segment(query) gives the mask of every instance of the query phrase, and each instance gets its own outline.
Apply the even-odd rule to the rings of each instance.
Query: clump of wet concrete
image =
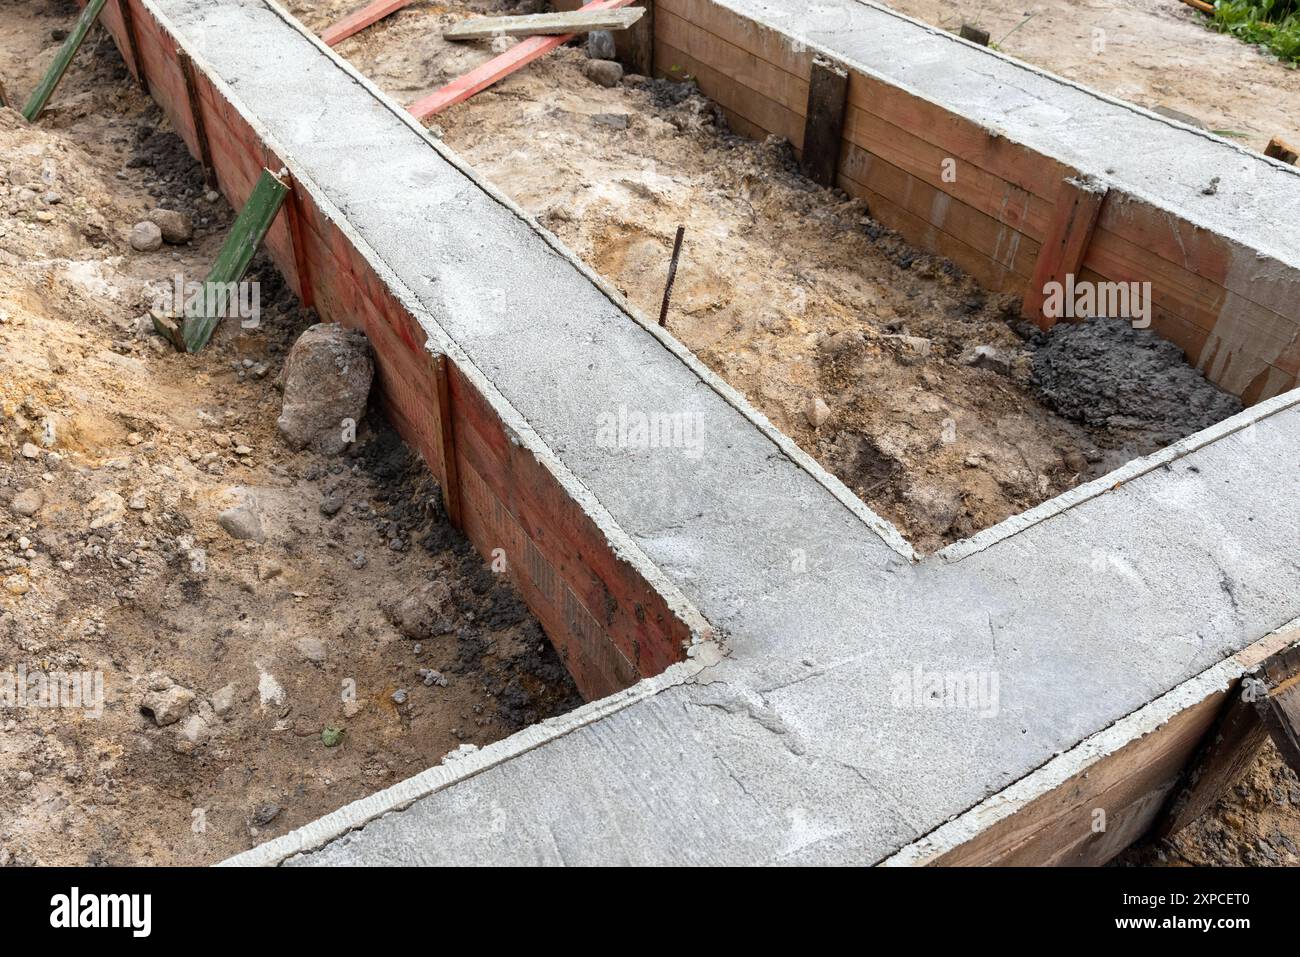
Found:
[[[1227,418],[1243,409],[1239,399],[1218,389],[1188,364],[1180,348],[1150,331],[1133,328],[1130,323],[1101,317],[1074,323],[1061,323],[1033,338],[1032,383],[1045,403],[1059,414],[1092,427],[1141,436],[1155,447],[1161,447]]]

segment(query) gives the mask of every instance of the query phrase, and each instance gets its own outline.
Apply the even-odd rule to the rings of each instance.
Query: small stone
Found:
[[[11,510],[16,514],[23,517],[30,517],[36,514],[44,503],[44,494],[38,489],[27,489],[17,493],[10,504]]]
[[[132,447],[140,445],[144,440],[142,435],[137,432],[132,432],[128,434],[126,441]]]
[[[174,685],[166,690],[148,692],[143,698],[140,706],[142,711],[150,715],[158,726],[166,726],[177,722],[188,710],[195,697],[194,692],[180,686]]]
[[[336,515],[343,507],[345,503],[345,499],[341,493],[337,491],[329,491],[322,498],[319,505],[319,509],[322,515],[329,517]]]
[[[254,827],[264,827],[276,819],[282,813],[279,805],[272,802],[266,802],[255,807],[250,815],[249,824]]]
[[[282,409],[276,427],[292,449],[299,450],[310,446],[327,455],[339,455],[354,439],[357,425],[363,419],[374,371],[368,343],[363,334],[349,331],[336,324],[317,324],[308,328],[293,345],[285,365]]]
[[[991,370],[1000,374],[1008,374],[1011,370],[1011,361],[993,345],[979,345],[965,351],[958,360],[964,365]]]
[[[283,567],[277,562],[271,561],[262,565],[259,571],[259,578],[263,581],[268,581],[283,574]]]
[[[146,493],[142,490],[135,490],[132,494],[128,502],[128,509],[135,511],[143,511],[147,509],[148,505]]]
[[[599,113],[592,116],[593,122],[599,125],[603,125],[618,130],[625,130],[629,128],[629,117],[627,114],[615,113]]]
[[[21,455],[25,458],[31,460],[37,459],[40,454],[39,448],[31,442],[25,442],[21,448]]]
[[[105,491],[96,495],[87,506],[85,510],[91,530],[98,530],[119,523],[125,517],[126,503],[119,494],[113,491]]]
[[[587,55],[591,60],[614,60],[616,55],[615,40],[612,32],[607,30],[595,30],[588,33],[585,47]]]
[[[357,551],[352,558],[350,562],[353,568],[359,570],[365,568],[367,564],[367,559],[364,552]]]
[[[391,695],[391,699],[395,704],[400,705],[404,704],[407,700],[408,694],[405,689],[398,689]]]
[[[188,717],[178,728],[178,734],[185,740],[193,745],[203,744],[207,741],[211,733],[208,723],[199,715],[195,714]]]
[[[330,748],[334,747],[341,743],[345,729],[331,727],[327,727],[322,730],[321,737],[322,742],[325,747]]]
[[[814,429],[818,429],[831,416],[831,410],[820,396],[814,395],[810,399],[804,412],[809,423]]]
[[[143,252],[152,252],[160,249],[163,243],[162,231],[156,223],[145,221],[136,224],[131,230],[129,242],[133,249]]]
[[[584,75],[593,82],[604,87],[611,88],[617,85],[621,81],[623,74],[623,67],[615,61],[604,59],[590,59],[583,66]]]
[[[169,244],[182,244],[187,242],[193,237],[193,225],[191,217],[187,214],[178,211],[162,209],[156,209],[149,214],[149,221],[159,227],[162,239]]]
[[[235,703],[237,688],[236,683],[230,683],[217,691],[212,695],[211,702],[214,711],[218,716],[225,717],[231,712]]]
[[[27,578],[23,575],[15,574],[6,578],[4,583],[6,591],[11,594],[17,596],[21,596],[30,591],[30,584]]]
[[[445,687],[448,683],[447,679],[439,672],[434,669],[418,669],[417,673],[425,686],[432,687],[432,686]]]
[[[235,539],[261,542],[265,540],[265,535],[259,514],[251,503],[247,502],[221,511],[217,517],[218,524]]]
[[[324,642],[316,637],[307,636],[298,639],[294,645],[305,660],[314,664],[322,664],[326,659],[326,650]]]
[[[209,203],[213,203],[217,202],[221,195],[215,190],[207,190],[204,195],[204,200]]]

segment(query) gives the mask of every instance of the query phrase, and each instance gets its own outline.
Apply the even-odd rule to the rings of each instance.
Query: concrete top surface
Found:
[[[1296,268],[1300,263],[1300,171],[1212,134],[1110,97],[864,0],[711,0],[718,5],[773,28],[851,65],[855,70],[886,81],[1102,181]],[[1214,176],[1220,177],[1215,191],[1203,192]]]
[[[328,213],[342,222],[436,342],[450,341],[536,433],[523,444],[562,462],[636,544],[724,636],[728,657],[646,691],[463,779],[441,779],[440,790],[364,826],[346,819],[273,842],[244,859],[270,861],[310,848],[297,862],[714,861],[875,862],[1244,645],[1299,615],[1300,396],[1281,397],[927,561],[917,563],[902,539],[678,345],[632,317],[621,299],[538,226],[419,129],[399,108],[263,0],[151,0],[201,67],[215,74]],[[602,417],[621,408],[696,416],[703,442],[695,449],[614,448],[597,440]],[[996,676],[999,692],[988,713],[926,707],[908,676],[922,673]]]

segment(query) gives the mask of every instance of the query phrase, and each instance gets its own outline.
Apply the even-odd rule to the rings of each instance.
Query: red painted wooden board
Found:
[[[449,107],[465,100],[572,39],[576,34],[530,37],[518,43],[505,52],[444,86],[438,90],[408,106],[408,111],[421,121]],[[614,9],[629,5],[634,0],[594,0],[580,8],[584,12]]]
[[[415,0],[376,0],[355,13],[349,15],[325,30],[321,35],[322,42],[331,47],[378,21],[411,4]]]

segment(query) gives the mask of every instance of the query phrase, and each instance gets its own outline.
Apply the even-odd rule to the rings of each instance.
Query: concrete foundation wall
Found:
[[[923,561],[882,521],[661,330],[635,316],[615,292],[278,8],[261,0],[139,0],[133,6],[158,19],[160,60],[172,43],[186,47],[236,139],[283,155],[323,243],[317,252],[357,279],[378,317],[345,285],[333,291],[307,267],[317,302],[366,327],[378,351],[395,353],[383,388],[412,417],[443,418],[419,345],[448,358],[449,430],[426,441],[436,473],[457,462],[466,523],[480,548],[518,541],[511,565],[530,569],[530,542],[569,588],[544,591],[546,565],[519,576],[557,643],[609,685],[608,648],[635,664],[717,628],[725,643],[693,643],[694,656],[570,716],[527,730],[464,761],[431,770],[240,858],[239,863],[596,863],[872,863],[894,856],[1023,782],[1034,793],[1078,780],[1054,838],[1039,844],[1041,859],[1083,840],[1091,772],[1137,734],[1177,760],[1184,738],[1163,738],[1178,716],[1222,692],[1234,678],[1224,661],[1300,615],[1300,565],[1293,554],[1300,517],[1300,395],[1282,396]],[[697,417],[705,445],[699,457],[605,446],[594,435],[599,413],[647,405]],[[898,697],[898,686],[914,669],[1001,676],[1001,702],[983,714]],[[597,648],[567,612],[571,596],[604,630]],[[1171,693],[1169,716],[1124,725]],[[250,184],[253,160],[222,182],[232,193]],[[597,607],[607,592],[630,616]],[[1122,725],[1122,742],[1093,746]],[[1118,780],[1158,790],[1130,772]]]
[[[220,188],[237,209],[249,195],[264,170],[290,169],[296,187],[267,235],[267,248],[295,292],[325,320],[365,330],[376,357],[379,396],[388,417],[461,507],[448,509],[487,561],[505,557],[506,569],[559,652],[585,697],[595,699],[623,689],[681,659],[706,630],[701,618],[644,560],[601,511],[462,355],[447,343],[438,344],[415,316],[420,307],[409,302],[372,250],[346,226],[346,219],[313,185],[311,180],[233,100],[227,87],[195,56],[194,82],[207,146]],[[177,51],[185,45],[146,2],[129,1],[135,44],[129,42],[119,8],[103,19],[134,73],[133,48],[152,94],[196,159],[204,154]],[[444,387],[439,389],[438,355],[447,356]]]

